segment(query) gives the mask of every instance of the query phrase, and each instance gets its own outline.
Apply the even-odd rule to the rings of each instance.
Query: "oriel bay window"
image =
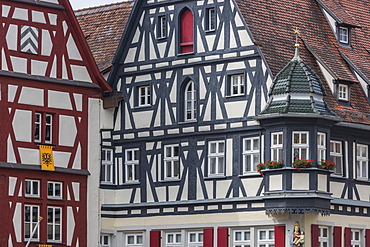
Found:
[[[317,141],[318,157],[318,161],[320,164],[321,160],[326,160],[326,134],[324,133],[318,133],[317,137]]]
[[[363,179],[367,179],[368,177],[368,160],[369,162],[368,155],[368,145],[358,144],[356,146],[357,151],[356,152],[356,166],[357,178]]]
[[[302,132],[294,131],[292,134],[292,146],[293,160],[298,159],[308,159],[309,151],[309,141],[308,143],[309,136],[309,132],[301,131]]]
[[[35,142],[46,143],[52,143],[52,134],[53,120],[53,116],[52,114],[40,113],[35,113],[34,118],[34,140]]]
[[[277,160],[282,159],[283,153],[283,133],[281,132],[276,132],[271,134],[271,159],[273,160]]]
[[[125,181],[128,182],[138,182],[139,180],[139,149],[128,149],[126,150],[125,161]]]

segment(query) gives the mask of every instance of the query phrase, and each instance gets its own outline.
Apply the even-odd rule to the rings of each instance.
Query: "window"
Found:
[[[252,246],[251,238],[251,234],[250,230],[235,230],[233,236],[233,247],[248,247]]]
[[[274,245],[274,230],[272,229],[259,229],[258,232],[258,240],[257,238],[258,243],[257,247],[273,247]]]
[[[196,93],[194,83],[193,81],[189,81],[185,88],[185,121],[189,121],[196,120]]]
[[[308,159],[309,150],[309,146],[308,137],[309,133],[307,132],[293,132],[293,142],[292,146],[293,156],[293,160],[298,159]]]
[[[28,197],[40,197],[40,181],[36,180],[25,180],[25,196]]]
[[[188,232],[188,247],[202,247],[203,245],[203,232]]]
[[[126,182],[138,182],[139,180],[139,149],[129,149],[127,150],[126,151],[126,156],[125,165],[126,169],[125,170],[126,178]]]
[[[243,173],[254,172],[256,171],[256,167],[260,162],[260,141],[259,137],[256,137],[252,138],[245,138],[243,141]]]
[[[208,174],[211,175],[224,175],[224,152],[225,146],[224,141],[213,141],[209,143],[208,158],[209,171]]]
[[[339,30],[339,40],[341,43],[348,44],[349,42],[349,32],[348,28],[344,27],[340,27]]]
[[[39,206],[33,205],[25,205],[25,218],[24,216],[25,226],[24,232],[25,234],[25,239],[27,239],[31,238],[31,234],[32,232],[35,228],[38,222],[39,218]],[[38,240],[39,238],[39,227],[37,227],[37,229],[33,235],[32,238],[34,240]]]
[[[343,100],[348,101],[348,85],[340,84],[339,83],[338,90],[338,98],[339,100]]]
[[[113,183],[113,150],[111,149],[103,149],[102,152],[102,161],[101,178],[101,182],[104,183]]]
[[[60,182],[48,182],[48,198],[57,199],[62,199],[62,183]]]
[[[193,29],[193,16],[192,12],[188,9],[185,9],[182,13],[180,19],[181,32],[180,39],[181,39],[180,44],[180,53],[189,53],[194,52],[194,42],[193,38],[194,34]]]
[[[52,116],[51,114],[39,113],[35,113],[35,125],[34,140],[35,142],[52,143]]]
[[[142,247],[143,245],[143,235],[141,234],[127,234],[126,237],[126,246],[135,247]]]
[[[363,246],[362,243],[363,242],[362,239],[362,231],[358,229],[352,229],[351,246],[352,247],[359,247]]]
[[[163,38],[167,37],[167,25],[166,16],[164,15],[158,17],[158,37],[159,39],[163,39]]]
[[[339,175],[343,175],[343,163],[342,146],[342,142],[338,141],[330,141],[330,158],[336,165],[334,172],[334,174]]]
[[[243,74],[240,74],[236,75],[231,75],[230,78],[230,91],[229,95],[232,96],[237,96],[244,95],[245,90],[244,81],[244,76]]]
[[[282,159],[283,153],[283,133],[281,132],[271,133],[271,159],[273,160],[277,160]]]
[[[105,234],[103,235],[101,235],[100,238],[100,246],[103,247],[110,247],[110,236]]]
[[[166,233],[166,247],[181,247],[181,233],[179,232],[174,233],[170,232],[172,233]]]
[[[180,178],[179,173],[179,146],[177,145],[166,145],[168,146],[164,146],[164,166],[165,164],[164,171],[164,178],[167,179],[178,179]]]
[[[206,30],[209,31],[214,31],[216,28],[216,15],[215,8],[207,8],[206,11]]]
[[[357,178],[361,178],[366,179],[368,178],[368,147],[367,145],[357,144],[356,166],[357,170]]]
[[[324,133],[318,133],[317,137],[318,153],[318,161],[320,165],[321,160],[326,160],[326,134]]]
[[[332,245],[330,245],[329,232],[329,227],[323,226],[319,226],[319,247],[328,247]]]
[[[138,87],[139,101],[139,106],[150,106],[151,97],[150,86],[146,85],[148,86],[144,86]]]
[[[61,213],[61,208],[59,207],[48,207],[48,214],[47,218],[48,218],[47,226],[48,236],[48,240],[53,241],[61,241],[61,218],[62,220]]]

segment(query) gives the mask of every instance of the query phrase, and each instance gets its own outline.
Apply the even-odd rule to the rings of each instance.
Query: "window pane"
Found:
[[[259,234],[259,239],[261,240],[265,240],[266,238],[266,231],[260,231]]]
[[[219,148],[218,152],[223,153],[224,151],[224,143],[222,142],[219,143]]]
[[[249,232],[244,232],[244,240],[250,240],[250,232],[248,231]]]
[[[143,242],[143,237],[140,235],[138,235],[137,238],[137,244],[142,244]]]
[[[134,244],[134,236],[128,236],[127,239],[127,243],[130,244]]]
[[[251,150],[251,140],[246,140],[245,143],[245,150]]]
[[[189,242],[196,242],[196,234],[195,233],[191,233],[189,236]]]
[[[240,241],[241,239],[241,232],[236,232],[235,235],[235,239],[236,241]]]

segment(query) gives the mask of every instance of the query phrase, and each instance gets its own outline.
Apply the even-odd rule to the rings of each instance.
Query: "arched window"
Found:
[[[189,53],[194,51],[194,49],[193,42],[194,44],[193,38],[194,34],[193,29],[193,16],[192,12],[188,9],[187,9],[182,12],[180,20],[181,29],[180,44],[180,52],[183,53]]]
[[[193,81],[189,81],[185,88],[185,98],[184,103],[185,103],[184,107],[185,111],[185,121],[197,120],[196,119],[196,93],[194,83]]]

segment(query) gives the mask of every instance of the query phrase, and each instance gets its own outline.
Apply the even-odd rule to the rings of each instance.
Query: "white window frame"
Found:
[[[253,231],[252,233],[251,229],[236,229],[234,230],[233,231],[233,244],[232,246],[234,247],[239,246],[241,247],[254,246],[252,245],[253,241]],[[249,239],[246,239],[246,233],[249,233]],[[239,233],[241,238],[239,239],[237,239],[237,234]]]
[[[35,121],[34,140],[36,142],[43,142],[43,141],[48,144],[52,143],[53,131],[53,115],[51,114],[36,112],[35,115]],[[46,135],[49,134],[49,136]]]
[[[339,141],[330,140],[330,160],[332,160],[336,165],[335,169],[334,170],[334,174],[337,175],[343,176],[343,158],[342,147],[342,143],[343,142]],[[339,163],[338,161],[339,159]]]
[[[45,143],[49,143],[48,144],[52,143],[52,131],[53,115],[51,114],[46,114],[45,117]],[[49,137],[47,140],[47,134],[49,131]]]
[[[309,132],[307,131],[293,131],[292,134],[292,159],[293,161],[296,159],[308,159],[309,155]],[[299,137],[299,142],[297,143],[295,143],[295,135],[298,135]],[[305,135],[306,135],[306,143],[302,143],[303,139],[302,136]],[[305,158],[303,154],[303,153],[304,149],[306,153]],[[298,155],[297,156],[295,151],[298,151]]]
[[[363,231],[362,229],[351,229],[351,247],[360,247],[364,246]],[[358,234],[358,238],[357,239],[356,233]]]
[[[187,234],[187,239],[188,245],[186,246],[191,247],[202,247],[203,245],[204,238],[203,233],[203,231],[189,231]],[[195,236],[195,240],[197,241],[190,241],[192,240],[190,236],[194,234]]]
[[[357,178],[362,179],[368,179],[368,165],[369,161],[368,152],[368,145],[360,144],[356,144],[356,170]]]
[[[138,106],[142,107],[143,106],[150,106],[151,104],[151,87],[150,85],[147,85],[143,86],[139,86],[138,89]]]
[[[47,232],[47,237],[48,241],[57,242],[61,242],[62,240],[62,208],[60,207],[56,207],[48,206],[47,208],[48,212],[47,227],[48,225]],[[58,211],[59,209],[59,218],[60,216],[59,222],[57,222],[56,215],[56,211]],[[52,238],[49,238],[49,227],[51,227],[52,233]],[[59,239],[57,239],[57,233],[59,233]],[[51,213],[52,218],[48,218],[50,217],[50,211]],[[59,231],[58,229],[59,226]]]
[[[271,229],[258,229],[257,232],[257,246],[261,246],[262,245],[266,247],[270,247],[274,246],[274,230],[273,228]],[[261,239],[261,232],[266,232],[266,239]],[[272,232],[272,234],[273,238],[270,238],[270,232]]]
[[[164,179],[180,179],[180,170],[179,151],[179,145],[165,145],[164,148]],[[177,149],[177,155],[175,155],[175,149]],[[170,171],[170,174],[168,174],[168,171]],[[176,166],[177,163],[177,168]]]
[[[331,246],[330,236],[331,230],[331,228],[327,226],[319,226],[319,247],[327,247]],[[326,235],[324,234],[325,232],[326,234]]]
[[[225,167],[225,141],[221,140],[223,141],[210,141],[208,147],[208,175],[211,176],[224,175]],[[212,148],[210,147],[215,144],[215,152],[212,152]],[[223,150],[220,150],[220,144],[224,145],[223,146]],[[215,166],[214,169],[211,169],[212,164],[216,165]],[[212,173],[211,172],[212,170],[216,171]],[[213,163],[212,160],[216,161]]]
[[[111,243],[110,236],[109,234],[101,234],[100,237],[100,247],[111,247]]]
[[[62,199],[63,191],[63,186],[62,182],[60,182],[48,181],[47,186],[48,184],[47,189],[47,193],[48,193],[47,197],[50,199]],[[56,187],[59,186],[60,188],[60,195],[57,194],[57,190]],[[50,185],[52,190],[52,195],[49,194],[49,189]]]
[[[349,29],[345,27],[339,27],[339,42],[341,43],[348,44],[349,42]]]
[[[206,26],[206,31],[212,31],[216,30],[216,9],[213,7],[206,9],[207,13],[206,14],[207,19]]]
[[[196,106],[197,108],[196,101],[196,94],[195,85],[193,81],[189,81],[186,86],[185,89],[184,96],[184,117],[185,121],[192,121],[196,120]]]
[[[277,160],[282,159],[283,153],[283,132],[274,132],[272,133],[271,134],[271,160]]]
[[[245,85],[244,74],[236,74],[230,76],[230,96],[240,96],[245,94]]]
[[[138,147],[133,149],[126,149],[125,152],[125,182],[128,183],[135,182],[139,182],[139,175],[141,174],[137,174],[135,173],[139,173],[139,156],[138,159],[135,159],[135,152],[138,152],[138,156],[140,155]],[[132,177],[129,177],[129,173],[130,167],[133,175]],[[129,154],[130,151],[132,159],[130,160],[128,160]]]
[[[38,112],[36,112],[35,115],[35,124],[34,137],[34,141],[37,142],[41,142],[42,138],[42,114]]]
[[[158,17],[158,39],[162,39],[167,37],[167,20],[166,15],[162,15]]]
[[[341,100],[348,101],[349,97],[349,89],[348,85],[343,84],[339,84],[338,87],[338,99]]]
[[[37,224],[39,220],[40,214],[40,206],[36,205],[30,205],[26,204],[24,208],[24,234],[25,240],[29,240],[30,236],[26,238],[26,225],[29,225],[30,229],[30,230],[29,234],[31,235],[32,232],[34,228]],[[39,240],[39,234],[40,226],[38,226],[37,229],[33,235],[32,240],[37,241]],[[30,220],[31,221],[26,221],[27,216],[26,215],[26,208],[29,208],[29,212],[32,214],[29,216]],[[34,215],[32,215],[34,207],[36,210],[37,208],[37,217]],[[37,219],[34,219],[35,218]]]
[[[114,174],[113,170],[114,166],[113,157],[113,149],[102,149],[102,156],[101,158],[102,162],[101,167],[102,165],[102,173],[101,183],[112,184],[114,180],[113,179]]]
[[[26,179],[25,182],[25,197],[40,197],[40,181],[38,180]],[[34,189],[35,185],[37,189],[37,191],[38,192],[34,193]],[[28,189],[29,187],[30,191],[28,193]]]
[[[249,173],[258,171],[256,166],[260,163],[260,138],[258,137],[251,137],[249,138],[244,138],[243,141],[243,174]],[[250,149],[247,149],[247,142],[250,142]],[[258,142],[256,148],[255,146],[255,142]],[[249,159],[250,163],[251,164],[247,164]]]
[[[127,247],[143,247],[144,245],[144,235],[141,233],[127,233],[125,237],[125,242]],[[128,243],[129,237],[133,237],[134,241],[134,243]],[[138,240],[141,239],[140,241]]]
[[[317,149],[318,159],[318,163],[321,164],[320,162],[323,160],[326,160],[326,133],[318,132],[317,137]]]
[[[182,233],[180,232],[166,232],[165,237],[165,247],[181,247],[182,243]],[[177,238],[179,235],[180,239]]]

